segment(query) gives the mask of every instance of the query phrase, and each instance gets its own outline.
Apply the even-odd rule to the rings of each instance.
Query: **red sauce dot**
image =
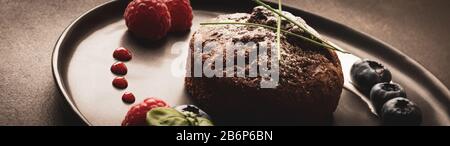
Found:
[[[125,92],[122,96],[122,101],[126,103],[130,104],[135,102],[135,96],[130,92]]]
[[[128,61],[132,59],[132,55],[130,51],[127,49],[123,47],[120,47],[118,48],[114,51],[113,56],[114,58],[120,61]]]
[[[127,80],[123,77],[116,77],[113,81],[112,83],[114,87],[121,89],[123,89],[127,88],[128,84]]]
[[[126,75],[127,73],[127,68],[125,64],[126,63],[120,62],[116,62],[118,63],[114,63],[111,67],[111,72],[117,75]]]

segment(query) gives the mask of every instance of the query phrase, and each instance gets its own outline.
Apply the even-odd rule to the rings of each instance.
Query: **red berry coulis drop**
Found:
[[[113,81],[112,83],[114,87],[121,89],[124,89],[128,87],[128,83],[126,79],[123,77],[116,77]]]
[[[111,72],[117,75],[126,75],[127,73],[127,68],[125,64],[126,63],[120,62],[116,62],[118,63],[114,63],[111,67]]]
[[[125,92],[122,96],[122,101],[126,103],[130,104],[135,102],[135,96],[130,92]]]
[[[128,61],[132,59],[132,55],[130,51],[127,49],[123,47],[120,47],[118,48],[114,51],[113,56],[114,58],[120,61]]]

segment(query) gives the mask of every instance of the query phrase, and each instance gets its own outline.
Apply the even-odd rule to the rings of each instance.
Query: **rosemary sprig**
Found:
[[[311,39],[316,40],[330,47],[326,47],[328,48],[333,48],[333,50],[338,50],[339,52],[346,53],[348,54],[349,53],[345,51],[331,45],[327,42],[322,40],[318,37],[316,36],[307,29],[305,28],[297,22],[286,16],[280,11],[278,11],[274,9],[270,6],[259,0],[254,0],[256,3],[266,8],[279,16],[283,17],[284,18],[295,25],[302,29],[309,35],[313,37],[313,38]]]
[[[280,35],[281,29],[281,18],[279,15],[277,18],[277,47],[278,59],[281,59],[281,33]],[[278,11],[281,12],[282,12],[282,9],[281,0],[278,0]]]
[[[273,30],[277,30],[277,28],[271,26],[260,24],[254,23],[250,23],[232,22],[209,22],[205,23],[200,23],[200,25],[243,25],[250,26],[261,27]],[[279,31],[289,35],[294,36],[298,38],[311,43],[315,45],[330,49],[338,51],[343,53],[347,53],[335,48],[324,44],[311,39],[304,36],[293,33],[282,29]]]

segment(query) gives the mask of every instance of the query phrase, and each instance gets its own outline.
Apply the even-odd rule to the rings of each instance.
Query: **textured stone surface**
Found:
[[[108,0],[0,0],[0,59],[2,64],[0,68],[0,125],[78,125],[83,124],[65,102],[54,83],[51,71],[51,55],[53,47],[57,39],[66,26],[70,24],[73,20],[84,12]],[[450,1],[446,0],[282,0],[285,4],[315,13],[339,22],[374,36],[392,45],[419,62],[432,72],[448,87],[450,86],[450,74],[447,73],[449,65],[450,50],[450,18],[447,14],[450,14]]]

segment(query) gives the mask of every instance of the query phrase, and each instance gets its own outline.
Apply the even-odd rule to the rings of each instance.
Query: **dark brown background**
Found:
[[[78,125],[83,124],[67,105],[58,90],[53,80],[51,68],[51,54],[55,43],[59,36],[67,25],[84,12],[108,0],[0,0],[0,60],[1,64],[0,71],[1,75],[0,86],[0,125]],[[419,62],[433,73],[448,87],[450,86],[450,76],[448,72],[450,52],[450,1],[446,0],[283,0],[284,4],[309,11],[339,22],[376,37],[392,45]]]

